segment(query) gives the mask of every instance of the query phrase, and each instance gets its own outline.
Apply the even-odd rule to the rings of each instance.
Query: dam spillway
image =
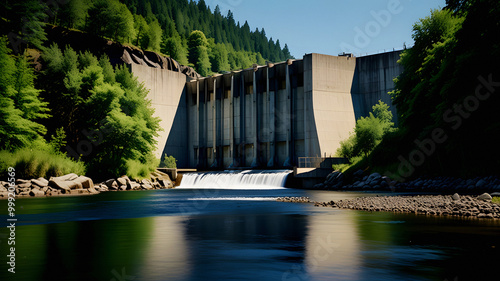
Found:
[[[179,189],[237,189],[279,189],[284,188],[287,176],[292,172],[289,170],[246,170],[242,171],[230,171],[218,172],[192,173],[184,174]]]

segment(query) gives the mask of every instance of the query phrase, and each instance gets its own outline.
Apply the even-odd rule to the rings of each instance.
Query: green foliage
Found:
[[[500,197],[493,197],[492,199],[492,203],[500,205]]]
[[[73,28],[82,29],[85,27],[86,19],[88,17],[87,10],[89,9],[91,2],[87,0],[66,0],[63,5],[60,5],[57,13],[57,17],[59,24],[65,27],[69,28]]]
[[[160,167],[165,168],[177,168],[177,163],[176,165],[177,160],[172,156],[167,156],[169,155],[165,154],[162,161],[161,160]]]
[[[220,73],[230,70],[230,66],[228,60],[228,52],[225,45],[220,43],[216,44],[214,44],[214,45],[211,49],[210,60],[213,72]]]
[[[127,160],[126,164],[126,174],[132,179],[139,180],[144,179],[149,177],[150,173],[154,172],[158,166],[160,161],[159,160],[154,158],[155,157],[149,157],[146,161],[142,162],[137,160]]]
[[[10,167],[14,167],[16,171],[16,177],[24,179],[27,179],[43,177],[48,179],[52,176],[60,176],[71,173],[81,175],[85,175],[85,166],[82,162],[72,160],[64,155],[53,152],[51,148],[41,145],[44,147],[26,147],[13,152],[6,151],[4,150],[0,151],[0,170],[3,174]]]
[[[456,33],[461,27],[464,18],[456,17],[449,11],[445,10],[433,10],[429,16],[421,20],[413,26],[413,38],[416,44],[412,48],[404,51],[399,62],[405,67],[405,72],[395,80],[396,90],[391,93],[393,101],[398,110],[399,120],[404,127],[408,127],[421,132],[426,125],[422,126],[424,124],[429,124],[436,110],[436,106],[430,106],[439,104],[441,99],[439,94],[434,93],[433,88],[446,86],[442,82],[436,83],[438,73],[444,59],[456,43],[454,39]]]
[[[47,103],[42,101],[39,96],[40,91],[34,88],[34,76],[24,56],[19,57],[16,61],[10,54],[11,50],[7,47],[8,41],[6,37],[0,37],[0,149],[14,150],[27,145],[33,141],[40,138],[46,133],[46,128],[37,122],[41,119],[49,117],[48,113]]]
[[[356,135],[352,134],[351,134],[349,138],[340,142],[340,147],[337,151],[337,156],[338,156],[350,159],[355,157],[358,153],[355,151],[356,145]]]
[[[371,112],[368,117],[362,117],[356,122],[355,131],[356,139],[355,146],[354,150],[363,153],[366,157],[370,151],[371,152],[376,145],[380,142],[384,133],[384,127],[382,121],[374,116]]]
[[[412,143],[416,140],[432,139],[432,132],[436,129],[443,130],[447,140],[443,143],[437,143],[434,152],[427,156],[424,163],[416,168],[415,174],[434,172],[453,175],[495,173],[500,153],[494,149],[500,141],[500,123],[494,117],[500,104],[500,97],[492,93],[498,89],[500,56],[500,39],[497,34],[500,24],[500,2],[492,0],[449,0],[445,9],[432,11],[430,15],[416,23],[413,28],[414,47],[404,51],[399,62],[404,66],[404,72],[395,80],[396,90],[391,94],[398,111],[400,127],[404,128],[404,138]],[[400,143],[399,155],[408,156],[415,146],[407,147]]]
[[[47,13],[48,9],[47,5],[44,1],[34,0],[25,0],[21,1],[13,0],[5,0],[5,5],[2,5],[5,10],[4,15],[9,22],[13,32],[18,35],[20,39],[32,47],[40,48],[45,40],[47,40],[45,30],[44,32],[45,21],[48,17]],[[22,54],[22,50],[15,50],[17,51]]]
[[[162,39],[162,30],[160,25],[158,21],[155,19],[154,21],[150,22],[143,37],[141,47],[144,49],[159,52],[160,50],[161,43]]]
[[[51,140],[50,140],[49,144],[52,148],[55,153],[61,153],[63,148],[66,147],[67,142],[66,141],[66,135],[64,130],[65,129],[61,127],[56,130],[55,134],[51,136]]]
[[[208,42],[203,32],[198,30],[194,30],[190,35],[188,39],[188,50],[189,54],[188,58],[189,62],[195,65],[195,69],[200,75],[204,76],[208,76],[211,72],[211,65],[208,54]]]
[[[188,52],[187,48],[182,44],[182,41],[180,37],[171,37],[165,40],[162,48],[162,52],[168,55],[175,60],[181,64],[186,65],[188,64],[188,60],[187,56]]]
[[[88,10],[88,17],[87,30],[92,33],[102,36],[109,37],[119,42],[129,42],[135,37],[134,18],[132,14],[125,4],[120,3],[118,0],[96,0]]]
[[[380,142],[384,136],[388,133],[395,131],[391,113],[388,105],[381,101],[372,107],[373,113],[369,112],[369,116],[358,119],[353,134],[347,139],[340,142],[340,147],[337,151],[337,156],[348,158],[353,163],[353,159],[362,155],[367,156]]]
[[[70,155],[80,159],[87,164],[89,174],[99,177],[118,176],[138,170],[138,165],[143,165],[148,171],[155,161],[152,153],[155,149],[157,132],[160,128],[158,118],[154,118],[150,100],[146,99],[148,91],[130,72],[126,66],[120,66],[113,70],[107,57],[97,58],[88,52],[77,54],[68,47],[63,53],[55,44],[45,51],[42,56],[47,67],[39,81],[40,86],[51,100],[51,104],[59,105],[52,109],[57,117],[49,120],[53,131],[61,127],[65,128]],[[75,151],[83,141],[91,144],[90,151]],[[58,138],[56,133],[56,139],[61,140],[61,133]]]
[[[377,104],[372,107],[372,111],[374,116],[381,121],[383,127],[384,133],[390,132],[393,131],[394,127],[394,123],[392,122],[393,118],[393,114],[392,113],[389,109],[389,105],[386,104],[380,100]]]

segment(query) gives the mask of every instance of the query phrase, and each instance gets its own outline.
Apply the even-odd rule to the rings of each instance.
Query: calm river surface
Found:
[[[357,280],[485,280],[492,274],[497,277],[500,258],[500,222],[478,220],[466,220],[385,213],[376,213],[315,207],[309,204],[275,202],[274,198],[281,196],[307,196],[316,201],[338,200],[368,194],[287,189],[273,190],[189,190],[173,190],[110,192],[93,196],[21,199],[16,201],[17,222],[16,233],[16,274],[7,272],[6,257],[8,253],[6,220],[7,200],[2,200],[0,243],[1,264],[0,280],[108,280],[113,281],[136,280]]]

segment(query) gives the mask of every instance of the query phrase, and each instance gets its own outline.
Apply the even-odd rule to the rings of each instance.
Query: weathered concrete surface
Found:
[[[403,72],[403,66],[397,63],[400,57],[401,51],[389,52],[356,58],[356,67],[352,89],[352,96],[354,108],[357,120],[362,116],[368,116],[372,106],[376,104],[380,100],[389,105],[394,117],[395,124],[397,122],[396,118],[397,114],[396,109],[392,104],[391,98],[388,92],[393,91],[395,87],[393,79]]]
[[[312,136],[317,135],[318,141],[310,140],[306,139],[305,149],[306,151],[306,156],[334,156],[339,146],[340,141],[348,138],[355,125],[355,115],[351,95],[351,89],[356,63],[356,59],[351,57],[339,57],[317,54],[312,54],[304,56],[305,72],[305,96],[306,116],[305,125],[307,129],[306,135]],[[317,143],[320,147],[313,147]]]
[[[157,149],[154,156],[160,158],[166,153],[175,157],[178,161],[178,165],[182,166],[186,165],[187,143],[187,126],[185,85],[188,78],[185,74],[179,72],[150,67],[145,65],[131,64],[130,66],[133,73],[145,86],[149,91],[147,98],[151,100],[153,108],[155,109],[154,115],[161,119],[160,125],[163,131],[159,132],[160,136],[156,138],[157,142]]]

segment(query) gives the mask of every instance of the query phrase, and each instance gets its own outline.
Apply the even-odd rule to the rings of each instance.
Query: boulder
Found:
[[[21,189],[30,188],[32,184],[30,183],[32,182],[23,182],[25,183],[21,183],[17,184],[16,188]]]
[[[16,185],[28,183],[30,183],[30,181],[28,180],[20,179],[16,179],[15,182]]]
[[[364,170],[359,170],[353,173],[353,177],[356,177],[354,178],[358,177],[362,177],[364,172],[362,171]]]
[[[48,186],[49,182],[49,181],[43,178],[38,178],[40,179],[32,179],[31,181],[32,185],[36,185],[42,188]]]
[[[51,178],[49,181],[49,186],[56,189],[65,190],[63,191],[68,192],[72,189],[80,189],[82,188],[82,184],[78,182],[71,181],[67,181],[61,180],[58,178]]]
[[[130,189],[133,190],[137,190],[141,189],[141,185],[139,183],[135,182],[130,182]]]
[[[104,183],[110,191],[111,190],[118,190],[119,188],[119,186],[116,180],[112,179],[110,179],[104,182]]]
[[[45,196],[45,192],[44,192],[39,189],[32,189],[29,193],[30,196]]]
[[[487,184],[487,183],[484,179],[480,179],[475,185],[475,187],[481,189],[481,188],[485,188]]]
[[[165,187],[166,188],[173,188],[173,185],[171,181],[163,180],[158,181],[160,182],[161,186]]]
[[[63,181],[72,181],[78,178],[78,175],[77,175],[73,173],[65,175],[64,176],[56,177],[55,178],[55,179]]]
[[[477,197],[477,200],[480,200],[490,202],[492,199],[491,195],[487,193],[483,193],[483,194]]]
[[[373,174],[369,175],[366,181],[369,182],[375,181],[379,181],[382,177],[379,173],[371,173]]]
[[[125,185],[125,187],[130,180],[126,181],[128,180],[122,177],[118,178],[116,180],[120,186],[121,186]]]
[[[73,181],[81,184],[83,188],[89,189],[87,188],[93,188],[94,186],[94,184],[91,178],[83,176],[80,176],[74,180]]]
[[[143,179],[141,182],[142,185],[148,185],[152,186],[153,185],[151,181],[147,179]]]
[[[460,200],[460,195],[456,193],[452,196],[452,199],[455,201]]]

